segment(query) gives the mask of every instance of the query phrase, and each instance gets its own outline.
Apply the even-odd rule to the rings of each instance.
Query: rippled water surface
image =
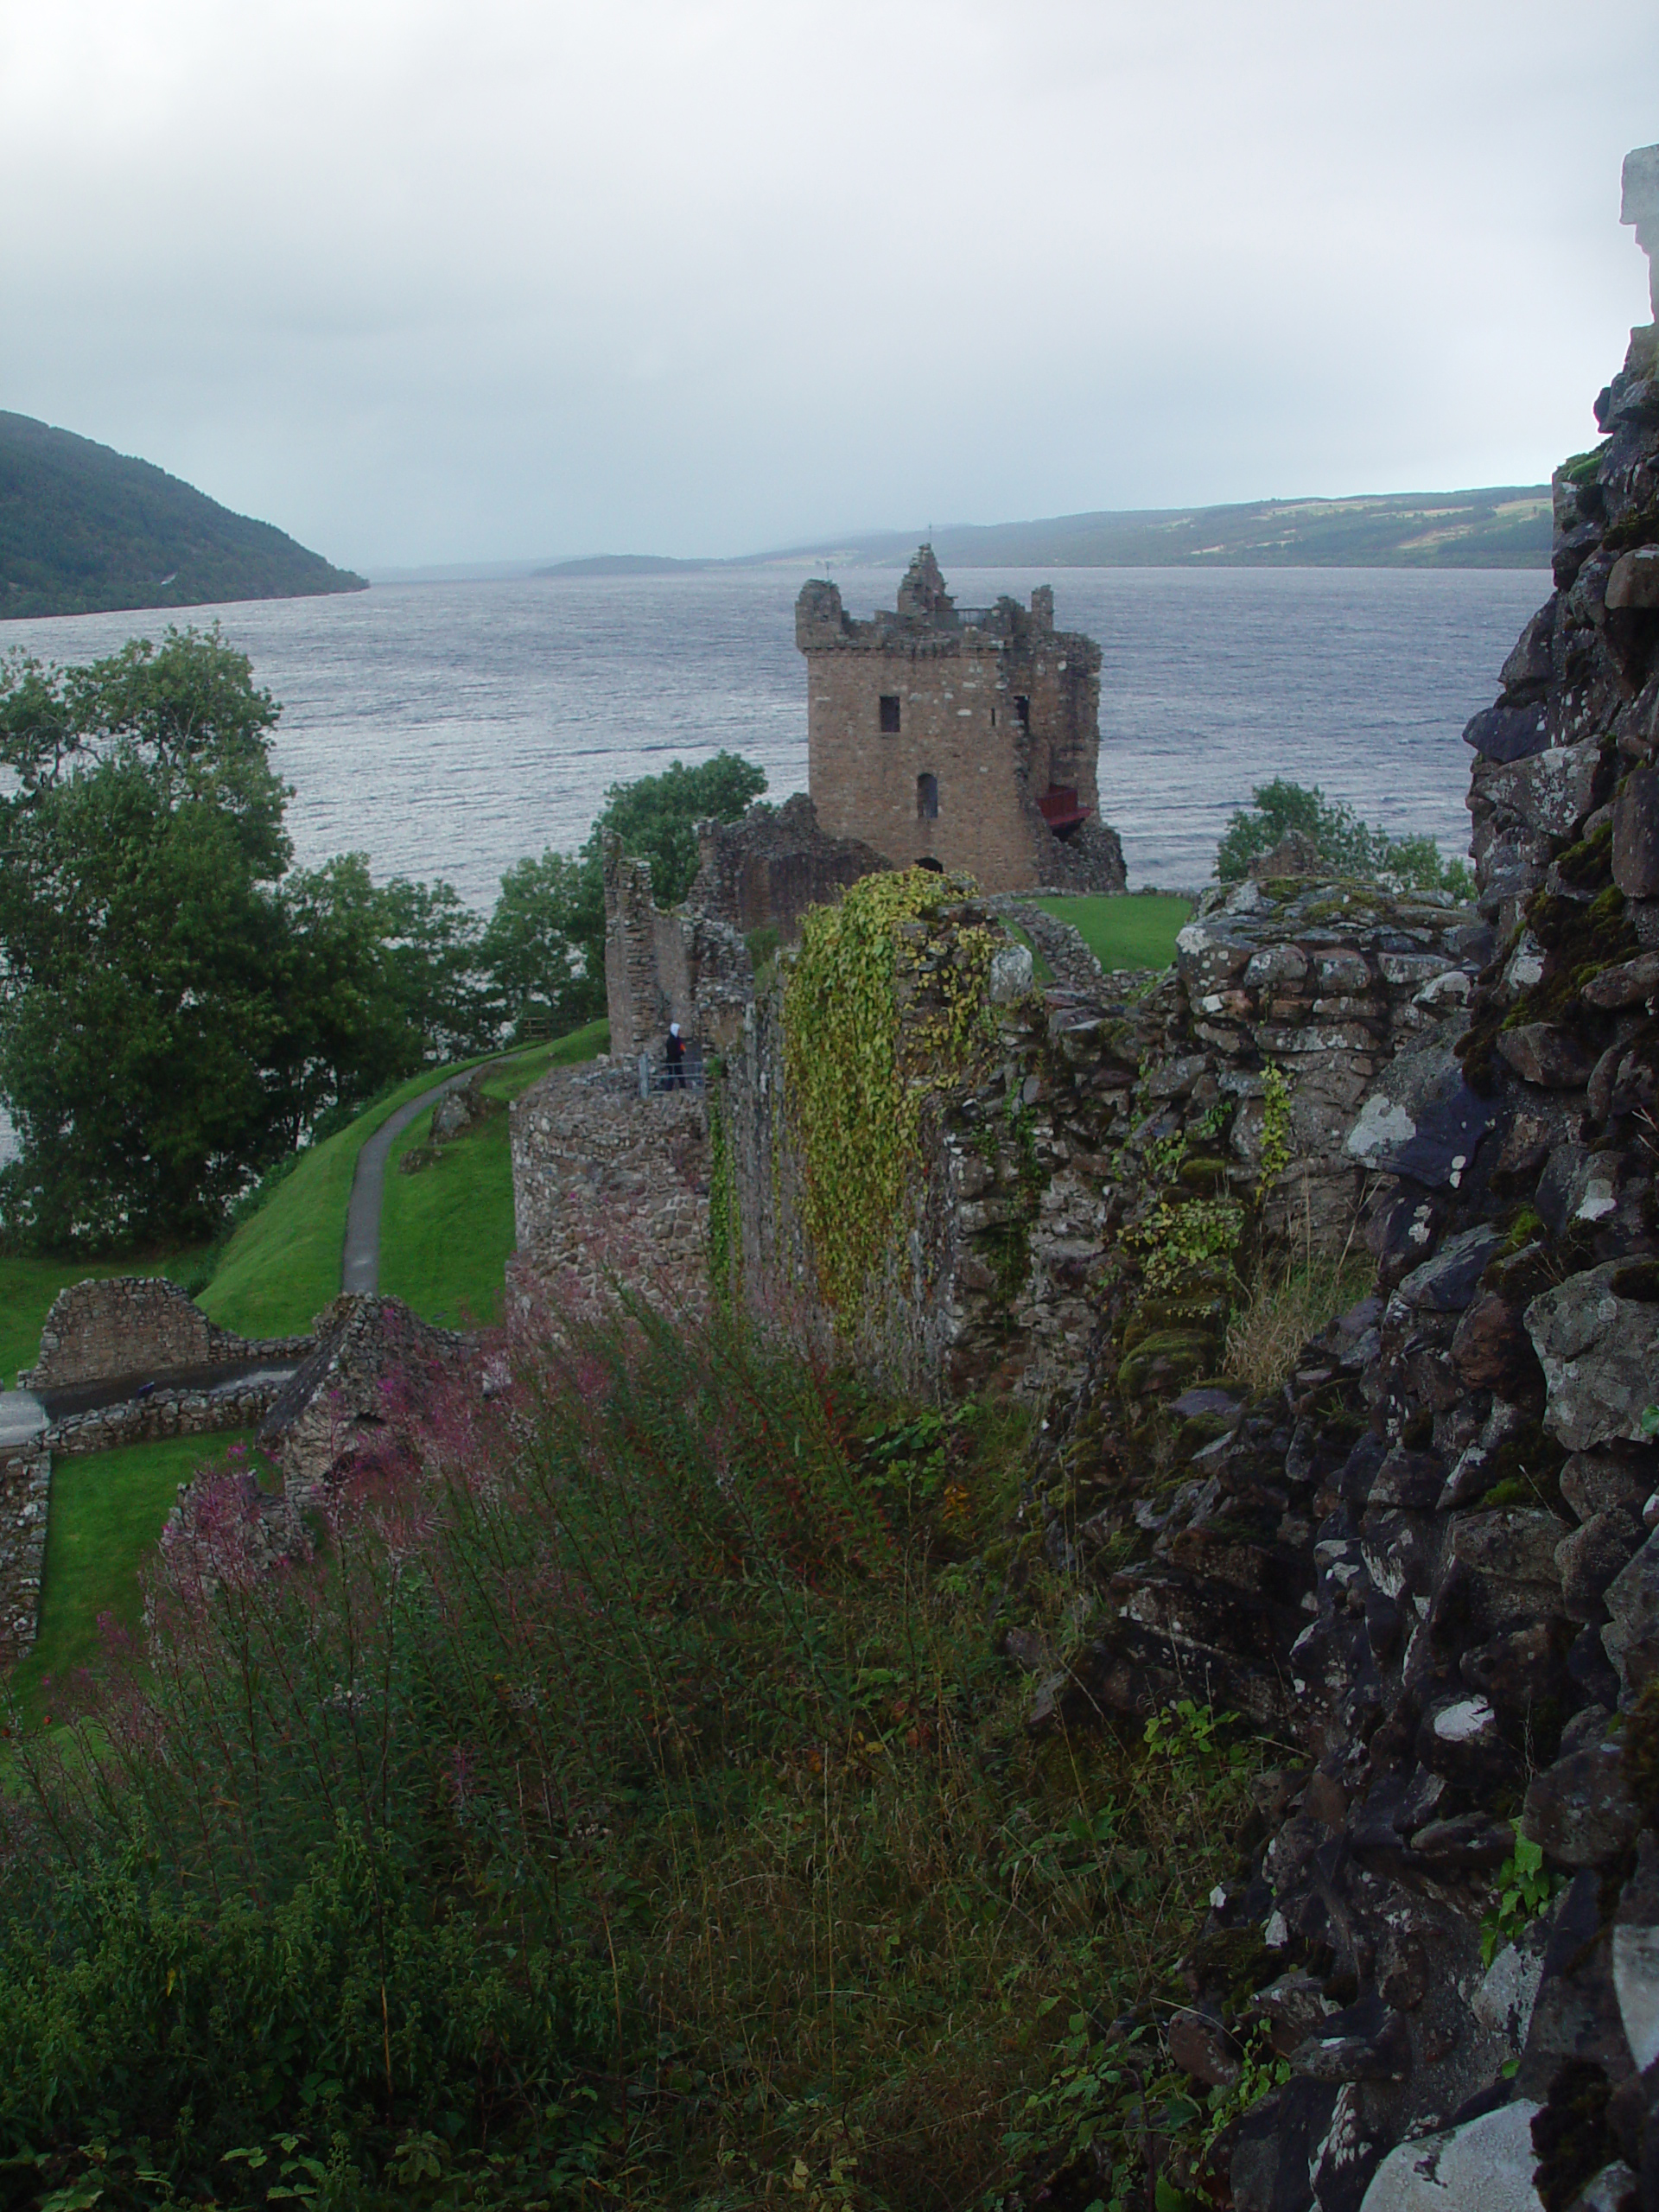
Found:
[[[445,877],[480,908],[492,904],[502,870],[522,855],[580,843],[610,784],[730,747],[762,763],[776,797],[805,785],[805,669],[793,645],[792,602],[805,570],[781,566],[646,578],[386,584],[354,596],[232,605],[189,618],[219,621],[283,707],[275,759],[296,791],[289,821],[302,864],[347,849],[367,851],[377,873]],[[1466,843],[1465,721],[1494,696],[1497,667],[1549,582],[1541,572],[1065,570],[957,572],[950,581],[964,605],[1052,582],[1060,626],[1087,631],[1102,644],[1102,810],[1122,836],[1132,882],[1187,886],[1205,880],[1230,810],[1272,775],[1316,784],[1395,832],[1428,830],[1451,853]],[[64,662],[96,657],[135,633],[158,635],[165,616],[124,613],[0,625],[0,644]],[[856,570],[842,584],[852,613],[893,602],[899,571]]]

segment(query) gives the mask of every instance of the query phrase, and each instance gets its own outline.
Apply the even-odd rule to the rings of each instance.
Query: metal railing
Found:
[[[639,1096],[644,1100],[657,1093],[683,1091],[702,1092],[705,1088],[705,1073],[701,1046],[688,1046],[683,1057],[677,1065],[662,1057],[645,1051],[637,1055]]]

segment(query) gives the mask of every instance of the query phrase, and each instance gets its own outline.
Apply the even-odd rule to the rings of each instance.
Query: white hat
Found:
[[[677,1021],[670,1024],[670,1034],[677,1039],[680,1036],[680,1027]]]

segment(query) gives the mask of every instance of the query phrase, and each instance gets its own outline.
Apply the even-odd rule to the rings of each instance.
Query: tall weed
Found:
[[[570,2203],[740,2207],[793,2197],[855,2208],[1016,2204],[1077,2141],[1067,2050],[1154,1997],[1221,1868],[1249,1762],[1196,1708],[1128,1738],[1033,1743],[1020,1726],[1020,1689],[985,1630],[995,1592],[966,1538],[999,1516],[1008,1480],[988,1426],[873,1408],[839,1376],[721,1323],[681,1331],[649,1313],[532,1313],[493,1357],[493,1397],[425,1386],[388,1399],[380,1438],[311,1512],[308,1542],[273,1567],[264,1503],[234,1476],[204,1480],[154,1570],[143,1643],[116,1642],[69,1735],[22,1737],[0,1813],[0,2149],[54,2190],[96,2185],[117,2202]],[[1094,2131],[1125,2188],[1147,2169],[1147,2128],[1102,2111]]]

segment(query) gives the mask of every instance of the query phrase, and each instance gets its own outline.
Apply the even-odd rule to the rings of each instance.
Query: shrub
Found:
[[[1319,786],[1303,787],[1281,778],[1254,789],[1250,808],[1236,810],[1217,849],[1217,877],[1224,884],[1243,880],[1252,861],[1273,850],[1289,833],[1297,832],[1312,841],[1335,874],[1382,882],[1399,890],[1442,891],[1465,900],[1472,898],[1475,885],[1463,860],[1443,860],[1433,838],[1424,835],[1396,838],[1366,823],[1345,803],[1326,800]]]

